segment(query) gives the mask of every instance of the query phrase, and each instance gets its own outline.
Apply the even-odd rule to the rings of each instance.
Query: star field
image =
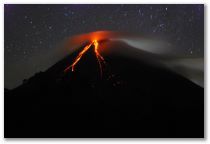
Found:
[[[89,5],[84,4],[80,5],[26,5],[6,4],[4,7],[4,31],[5,41],[4,45],[5,49],[5,88],[12,88],[21,83],[24,78],[27,78],[33,75],[37,72],[45,70],[57,61],[55,54],[55,48],[61,41],[70,36],[100,30],[110,30],[150,35],[163,38],[165,39],[185,55],[202,56],[204,55],[204,5],[122,5]]]

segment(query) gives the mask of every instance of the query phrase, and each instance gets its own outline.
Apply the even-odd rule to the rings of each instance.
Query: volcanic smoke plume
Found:
[[[150,38],[126,33],[107,31],[99,31],[71,37],[65,41],[64,46],[64,50],[66,55],[73,52],[83,45],[86,44],[85,46],[78,55],[73,62],[70,62],[69,66],[63,71],[67,72],[70,68],[73,72],[76,66],[89,49],[93,46],[94,51],[100,68],[100,74],[102,77],[103,70],[103,66],[105,63],[104,57],[101,55],[105,55],[113,54],[122,55],[128,57],[132,57],[136,59],[141,59],[144,57],[149,57],[149,60],[152,64],[154,61],[156,66],[163,67],[167,68],[185,77],[195,83],[203,87],[204,83],[204,74],[203,76],[204,70],[203,57],[199,56],[186,56],[181,53],[176,51],[175,47],[170,45],[168,42],[158,39]],[[112,45],[116,42],[123,43],[124,45],[128,45],[130,48],[129,50],[125,49],[117,48]]]

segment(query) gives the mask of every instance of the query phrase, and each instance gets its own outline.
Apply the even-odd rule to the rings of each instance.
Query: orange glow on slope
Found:
[[[84,48],[79,54],[76,58],[72,65],[68,66],[64,71],[66,72],[67,71],[71,68],[72,71],[74,71],[74,68],[77,63],[78,63],[81,58],[90,47],[91,47],[92,43],[88,45],[84,47]]]
[[[69,66],[63,71],[66,72],[71,68],[72,72],[74,71],[76,65],[80,60],[82,57],[93,44],[94,48],[94,51],[99,64],[101,76],[102,76],[102,64],[105,64],[105,60],[104,59],[100,54],[98,50],[99,46],[99,44],[97,40],[93,40],[92,43],[91,43],[88,45],[84,47],[84,48],[78,55],[72,64],[72,65]]]

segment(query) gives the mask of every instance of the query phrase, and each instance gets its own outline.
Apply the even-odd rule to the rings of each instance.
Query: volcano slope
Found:
[[[37,73],[29,79],[24,81],[22,85],[12,90],[5,90],[5,137],[8,138],[101,138],[190,138],[200,138],[204,137],[204,89],[181,76],[159,65],[154,56],[142,53],[142,57],[138,60],[130,57],[126,57],[119,54],[111,54],[103,56],[106,62],[103,68],[103,72],[101,77],[99,66],[93,48],[90,48],[75,67],[75,71],[64,71],[73,61],[84,46],[54,65],[44,72]],[[115,43],[113,47],[119,47],[128,51],[133,48],[121,43]]]

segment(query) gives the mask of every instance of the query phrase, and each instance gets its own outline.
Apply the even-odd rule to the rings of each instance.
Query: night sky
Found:
[[[55,49],[64,39],[74,35],[100,30],[110,30],[133,33],[151,35],[157,37],[167,38],[167,41],[180,50],[186,55],[203,56],[204,54],[204,5],[84,5],[86,4],[78,5],[20,5],[8,4],[4,6],[4,41],[5,63],[5,88],[13,88],[21,84],[23,80],[32,76],[36,73],[45,70],[58,61],[55,53]]]

